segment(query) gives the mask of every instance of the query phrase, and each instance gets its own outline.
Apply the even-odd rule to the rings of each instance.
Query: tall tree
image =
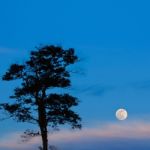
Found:
[[[79,58],[75,54],[74,49],[70,48],[70,49],[65,50],[61,47],[50,45],[46,45],[35,50],[31,52],[29,60],[22,64],[12,64],[8,70],[5,74],[2,79],[8,81],[19,79],[21,80],[21,85],[14,89],[14,94],[10,98],[14,99],[14,103],[0,103],[0,110],[5,110],[10,117],[20,122],[27,122],[39,125],[39,132],[36,132],[42,136],[42,145],[43,150],[48,150],[48,125],[53,129],[60,125],[69,124],[73,128],[81,128],[81,119],[79,115],[71,109],[73,106],[77,106],[79,102],[77,98],[72,96],[67,93],[63,94],[52,93],[51,89],[56,88],[63,88],[71,86],[70,76],[70,72],[68,70],[68,66],[77,62]],[[36,135],[36,133],[32,133],[33,132],[28,132],[28,134]]]

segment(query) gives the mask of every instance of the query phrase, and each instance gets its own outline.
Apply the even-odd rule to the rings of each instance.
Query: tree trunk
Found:
[[[41,129],[42,143],[43,150],[48,150],[48,139],[47,128],[45,127],[46,128],[40,127]]]
[[[38,109],[39,111],[39,125],[41,133],[42,140],[43,150],[48,150],[48,137],[47,124],[46,115],[46,111],[44,106],[42,102],[41,102]]]
[[[48,150],[48,136],[47,125],[46,114],[46,110],[45,106],[44,99],[46,95],[45,92],[45,88],[42,92],[42,98],[37,101],[38,103],[38,110],[39,120],[39,124],[41,132],[42,140],[42,144],[43,150]]]

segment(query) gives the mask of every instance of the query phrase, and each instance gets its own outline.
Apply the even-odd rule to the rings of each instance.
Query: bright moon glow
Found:
[[[118,109],[116,112],[116,118],[119,120],[123,120],[127,119],[128,115],[127,111],[124,109]]]

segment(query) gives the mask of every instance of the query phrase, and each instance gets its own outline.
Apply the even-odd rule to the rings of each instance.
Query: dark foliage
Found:
[[[72,109],[73,106],[77,106],[79,102],[77,98],[72,96],[68,94],[63,94],[51,93],[50,89],[58,87],[61,88],[69,87],[71,84],[69,71],[67,69],[68,66],[78,61],[78,59],[74,52],[74,49],[63,50],[63,48],[55,46],[48,46],[50,45],[38,48],[36,51],[32,51],[29,60],[22,65],[16,64],[12,64],[9,69],[3,77],[3,80],[9,81],[18,79],[22,81],[20,87],[15,88],[14,93],[10,98],[15,99],[15,103],[6,103],[0,104],[0,109],[5,110],[10,117],[20,122],[27,122],[31,123],[36,124],[40,127],[40,133],[38,132],[42,137],[43,145],[43,150],[48,150],[48,140],[47,136],[48,132],[47,127],[49,126],[55,128],[61,124],[70,124],[72,128],[81,128],[80,119],[79,115],[75,113]],[[32,135],[32,132],[26,132]]]

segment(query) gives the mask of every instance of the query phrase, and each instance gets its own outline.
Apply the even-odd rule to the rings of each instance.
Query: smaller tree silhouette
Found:
[[[22,64],[12,64],[9,69],[3,77],[3,80],[9,81],[19,79],[21,82],[21,86],[14,89],[14,95],[10,96],[10,98],[15,99],[15,103],[4,103],[0,104],[0,109],[6,111],[9,117],[13,118],[19,122],[27,122],[35,124],[39,126],[40,131],[35,132],[31,130],[27,130],[25,133],[26,137],[30,136],[35,137],[33,136],[41,135],[42,139],[42,146],[43,144],[42,150],[48,150],[48,125],[53,129],[57,128],[59,124],[60,125],[69,124],[73,128],[81,128],[81,122],[80,124],[81,119],[77,113],[72,110],[72,106],[77,106],[79,102],[77,98],[70,95],[68,93],[62,94],[53,93],[51,89],[58,87],[63,88],[69,87],[71,84],[70,77],[70,73],[67,68],[72,64],[78,61],[78,57],[75,54],[73,49],[64,50],[62,47],[52,46],[53,45],[41,47],[36,50],[37,51],[32,51],[29,60]]]

